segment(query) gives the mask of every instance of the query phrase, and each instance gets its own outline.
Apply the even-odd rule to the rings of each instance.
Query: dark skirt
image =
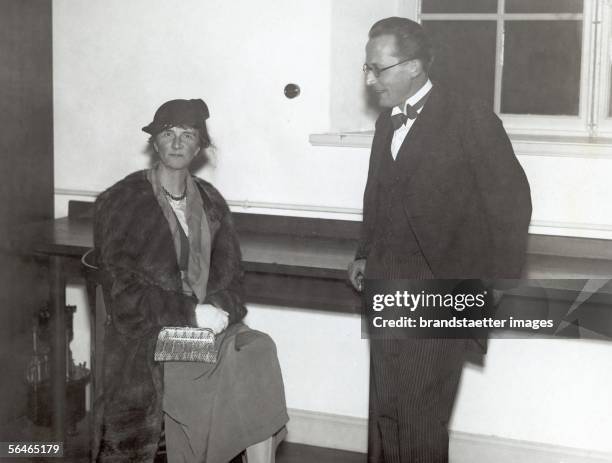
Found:
[[[218,362],[214,364],[191,362],[166,362],[164,370],[164,407],[166,447],[169,461],[220,463],[226,463],[247,447],[267,439],[284,426],[288,420],[282,378],[274,343],[268,335],[250,329],[242,324],[231,325],[222,335]]]

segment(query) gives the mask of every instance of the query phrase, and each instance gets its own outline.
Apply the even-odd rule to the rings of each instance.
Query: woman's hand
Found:
[[[196,322],[198,327],[203,328],[209,328],[217,335],[227,328],[229,321],[229,313],[210,304],[198,304],[195,309]]]

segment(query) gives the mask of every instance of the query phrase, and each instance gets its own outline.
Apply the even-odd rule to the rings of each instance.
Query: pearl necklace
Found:
[[[162,188],[166,196],[175,201],[181,201],[185,199],[186,197],[186,184],[183,193],[179,196],[175,196],[173,195],[162,186]]]

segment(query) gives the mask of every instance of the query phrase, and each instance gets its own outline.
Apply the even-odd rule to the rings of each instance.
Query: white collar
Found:
[[[405,108],[407,104],[413,105],[419,101],[422,97],[426,95],[433,86],[432,82],[428,79],[426,83],[414,94],[406,100],[401,110],[397,105],[393,107],[391,115],[395,115],[404,112]]]

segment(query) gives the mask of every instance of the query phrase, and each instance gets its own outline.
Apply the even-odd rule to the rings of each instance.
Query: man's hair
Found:
[[[384,35],[391,35],[395,37],[396,49],[399,58],[404,59],[410,58],[419,59],[422,63],[423,67],[427,72],[433,60],[434,56],[432,45],[421,25],[407,18],[395,17],[390,17],[378,21],[372,26],[369,32],[369,38],[372,39]]]

